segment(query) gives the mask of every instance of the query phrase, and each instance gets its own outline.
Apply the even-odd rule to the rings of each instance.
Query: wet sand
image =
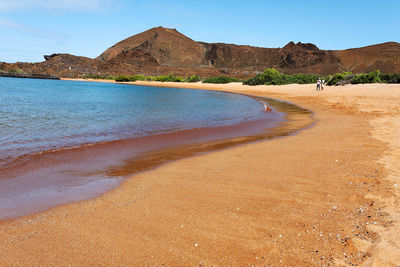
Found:
[[[252,103],[259,112],[255,118],[231,125],[196,128],[160,133],[147,136],[142,136],[56,149],[26,155],[3,162],[0,167],[0,220],[14,218],[43,211],[56,206],[94,198],[117,187],[127,178],[137,173],[154,168],[171,161],[198,154],[246,143],[292,134],[308,126],[313,121],[310,112],[288,103],[265,98],[253,97]],[[269,112],[263,112],[263,103],[267,103],[274,109]]]
[[[42,213],[0,222],[0,234],[4,240],[0,244],[0,265],[134,265],[203,266],[268,265],[279,266],[360,264],[380,266],[399,263],[399,205],[398,198],[400,114],[400,85],[363,85],[326,88],[323,92],[315,92],[313,85],[265,86],[249,87],[238,84],[216,85],[165,83],[145,83],[146,85],[200,88],[237,92],[286,100],[312,110],[317,123],[312,127],[295,135],[243,145],[177,160],[152,170],[138,174],[127,180],[119,187],[95,199],[57,207]]]

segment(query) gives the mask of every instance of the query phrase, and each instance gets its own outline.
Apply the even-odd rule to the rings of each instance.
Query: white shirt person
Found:
[[[317,86],[316,91],[321,90],[321,81],[320,77],[317,81]]]

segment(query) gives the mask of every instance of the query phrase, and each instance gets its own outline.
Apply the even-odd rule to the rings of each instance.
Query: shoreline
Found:
[[[10,162],[4,164],[0,173],[0,200],[3,204],[0,208],[0,220],[13,219],[45,211],[55,207],[95,198],[116,188],[127,178],[138,173],[153,169],[168,162],[202,153],[228,148],[236,145],[265,140],[294,133],[312,123],[311,114],[300,108],[271,99],[254,97],[240,94],[261,103],[267,102],[275,111],[262,114],[250,121],[245,120],[235,124],[196,128],[156,134],[147,136],[137,137],[87,144],[71,147],[55,149],[32,154],[26,154]],[[281,119],[279,113],[286,114]]]
[[[398,243],[399,228],[397,220],[398,192],[393,184],[397,182],[398,134],[400,111],[397,106],[400,98],[400,86],[370,85],[335,87],[327,87],[322,93],[316,93],[311,85],[269,86],[248,87],[237,84],[222,85],[208,85],[202,88],[276,98],[313,110],[319,123],[314,127],[293,136],[245,145],[174,161],[150,171],[136,175],[121,186],[96,199],[58,207],[45,212],[13,220],[0,222],[0,231],[5,240],[0,246],[2,264],[44,263],[63,264],[134,264],[143,265],[166,264],[242,265],[283,264],[358,264],[379,265],[399,262]],[[47,257],[39,251],[51,251],[53,256],[64,255],[60,259]],[[169,83],[151,82],[153,86],[168,87]],[[54,245],[65,240],[66,234],[71,241],[60,246]]]

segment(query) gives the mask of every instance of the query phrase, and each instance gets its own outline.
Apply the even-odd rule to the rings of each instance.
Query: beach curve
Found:
[[[386,179],[386,169],[382,164],[391,160],[392,164],[385,167],[394,170],[393,158],[385,159],[395,147],[385,148],[383,141],[391,145],[390,130],[393,125],[386,125],[385,137],[378,138],[380,131],[370,132],[388,122],[378,120],[387,115],[384,104],[370,100],[379,96],[375,89],[365,85],[337,88],[328,88],[320,94],[314,92],[312,86],[250,87],[229,84],[204,86],[205,89],[226,90],[286,100],[313,110],[319,123],[314,127],[294,136],[251,144],[175,161],[151,171],[139,174],[111,192],[93,200],[62,206],[43,213],[1,222],[0,232],[5,238],[0,247],[2,264],[84,264],[189,265],[296,264],[315,265],[332,263],[349,264],[396,262],[395,251],[391,247],[392,256],[383,258],[381,245],[390,235],[384,236],[385,231],[397,230],[389,207],[377,199],[388,200],[397,197],[393,191],[393,184]],[[389,94],[397,95],[398,87],[389,86]]]

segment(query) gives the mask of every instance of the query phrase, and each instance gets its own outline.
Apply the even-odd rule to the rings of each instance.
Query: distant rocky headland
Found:
[[[322,50],[313,44],[307,43],[295,43],[291,42],[282,48],[264,48],[232,44],[196,42],[174,29],[157,27],[138,34],[121,41],[109,48],[96,58],[90,58],[65,54],[44,55],[45,61],[37,63],[28,63],[24,62],[10,63],[0,62],[0,75],[43,77],[81,77],[85,75],[131,75],[135,74],[150,75],[162,75],[171,74],[186,77],[193,75],[204,77],[219,76],[223,75],[240,78],[249,78],[269,67],[273,67],[283,73],[291,74],[298,73],[319,74],[323,75],[346,71],[356,73],[373,71],[378,69],[383,73],[400,73],[400,43],[392,42],[344,50]]]

